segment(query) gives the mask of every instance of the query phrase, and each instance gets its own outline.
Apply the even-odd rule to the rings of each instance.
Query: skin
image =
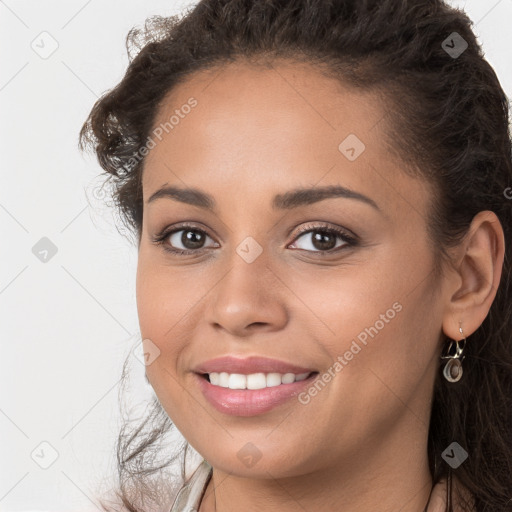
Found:
[[[427,439],[433,386],[440,362],[440,351],[445,338],[460,339],[459,325],[467,338],[478,328],[488,313],[500,280],[504,249],[503,230],[493,212],[481,212],[474,219],[466,238],[451,254],[453,263],[440,278],[433,275],[433,253],[427,237],[427,213],[433,192],[425,182],[408,176],[384,143],[385,113],[377,96],[344,88],[309,65],[275,61],[269,70],[238,62],[195,74],[170,92],[161,106],[154,126],[165,121],[193,95],[199,104],[153,147],[147,156],[143,177],[144,214],[137,272],[137,304],[142,337],[158,347],[160,354],[145,371],[165,411],[188,441],[213,467],[213,474],[199,512],[330,510],[423,512],[432,486],[427,457]],[[293,399],[269,412],[251,417],[228,416],[215,410],[200,392],[192,369],[201,362],[222,355],[266,355],[326,373],[363,330],[371,326],[398,301],[402,308],[306,406]],[[381,211],[353,198],[332,198],[284,212],[270,208],[273,197],[295,188],[340,185],[370,197]],[[188,220],[207,232],[202,253],[182,256],[167,253],[150,239],[165,228]],[[322,258],[311,234],[296,234],[299,226],[324,223],[354,232],[360,241],[357,246],[337,250],[346,242],[336,237],[336,248]],[[148,197],[165,184],[197,188],[212,195],[218,206],[217,214],[166,197],[147,204]],[[367,146],[355,161],[349,161],[337,147],[352,132]],[[250,235],[264,250],[251,264],[242,259],[235,249]],[[249,468],[236,455],[247,442],[256,446],[262,458]],[[181,232],[165,242],[183,250]]]

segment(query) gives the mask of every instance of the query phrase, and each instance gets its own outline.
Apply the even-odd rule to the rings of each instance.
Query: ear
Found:
[[[453,272],[448,291],[450,297],[449,302],[444,314],[442,327],[445,335],[452,339],[458,340],[463,339],[458,327],[462,327],[464,336],[467,337],[478,329],[487,316],[498,289],[501,277],[504,258],[505,246],[503,229],[499,220],[495,213],[490,211],[481,211],[474,218],[463,241],[456,250]]]

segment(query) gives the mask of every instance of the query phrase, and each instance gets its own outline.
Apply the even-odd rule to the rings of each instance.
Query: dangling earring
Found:
[[[466,339],[463,334],[462,327],[458,327],[462,336],[462,340],[450,340],[450,344],[446,345],[441,358],[447,360],[447,361],[443,369],[443,375],[448,382],[457,382],[461,379],[463,371],[462,362],[465,356],[462,355],[466,343]]]

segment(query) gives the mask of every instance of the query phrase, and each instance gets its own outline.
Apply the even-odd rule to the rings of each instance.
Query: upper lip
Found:
[[[316,370],[299,366],[279,360],[265,357],[255,356],[244,358],[229,356],[223,356],[203,362],[196,366],[193,371],[197,373],[203,373],[222,372],[243,374],[247,375],[255,373],[279,373],[283,374],[290,373],[298,374],[315,372]]]

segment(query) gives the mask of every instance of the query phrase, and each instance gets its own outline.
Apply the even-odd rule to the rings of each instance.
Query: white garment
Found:
[[[202,462],[182,488],[177,495],[170,512],[197,512],[207,486],[212,474],[212,466],[205,460]]]

